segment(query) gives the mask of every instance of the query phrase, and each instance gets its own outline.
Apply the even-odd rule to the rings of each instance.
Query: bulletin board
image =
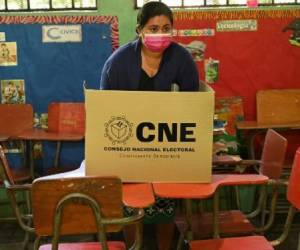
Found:
[[[260,10],[252,8],[237,10],[229,10],[179,11],[174,14],[174,25],[175,29],[174,33],[176,41],[185,46],[193,55],[198,67],[201,80],[209,83],[215,91],[217,98],[236,97],[241,97],[243,105],[244,120],[256,120],[256,94],[259,90],[270,89],[287,89],[300,88],[300,72],[299,68],[300,56],[300,47],[291,45],[289,41],[292,34],[292,30],[283,31],[296,19],[300,18],[300,9],[264,10]],[[293,156],[297,147],[300,146],[299,142],[300,134],[296,131],[292,131],[291,135],[283,134],[288,138],[289,144],[289,155]],[[210,62],[210,71],[207,70],[207,62]],[[297,137],[297,143],[294,142]]]
[[[267,89],[300,88],[300,72],[299,68],[300,56],[300,47],[292,46],[289,42],[291,31],[283,32],[284,28],[295,19],[300,17],[300,9],[284,10],[267,10],[245,9],[247,10],[225,11],[227,10],[215,11],[190,11],[176,12],[174,16],[175,36],[176,41],[198,52],[196,60],[200,75],[200,79],[205,81],[205,68],[204,61],[210,58],[218,62],[218,76],[216,80],[210,84],[215,91],[217,97],[240,96],[243,100],[245,120],[256,120],[256,94],[258,90]],[[223,30],[216,29],[220,23],[225,21],[231,21],[227,26],[223,25]],[[250,25],[255,22],[255,27]]]
[[[52,102],[84,102],[83,85],[85,81],[88,88],[99,88],[101,71],[105,61],[118,46],[119,42],[118,35],[118,20],[116,16],[1,16],[0,21],[0,82],[2,85],[1,100],[2,104],[9,100],[3,91],[5,86],[8,86],[10,79],[20,91],[17,101],[32,104],[35,113],[39,115],[43,113],[47,113],[48,104]],[[78,165],[83,158],[83,144],[74,146],[63,146],[62,151],[62,157],[61,161],[70,161]],[[55,151],[55,145],[50,145],[43,147],[44,161],[44,165],[48,164],[53,156]],[[5,59],[7,46],[10,51],[10,55],[9,59]],[[1,48],[2,44],[7,44],[6,48]],[[6,87],[6,92],[9,92],[9,87]],[[69,35],[73,32],[74,36]]]
[[[78,16],[74,17],[70,16],[40,16],[38,17],[0,17],[0,32],[5,33],[5,42],[9,43],[14,42],[17,48],[17,64],[10,66],[0,66],[0,80],[11,79],[22,79],[25,83],[25,97],[26,103],[32,104],[34,108],[34,112],[42,113],[47,111],[48,104],[51,102],[79,102],[83,101],[83,92],[82,85],[85,80],[90,88],[99,88],[101,69],[105,61],[112,52],[118,45],[118,28],[117,17],[101,16]],[[47,25],[80,25],[82,33],[80,42],[47,42],[43,42],[42,28]]]

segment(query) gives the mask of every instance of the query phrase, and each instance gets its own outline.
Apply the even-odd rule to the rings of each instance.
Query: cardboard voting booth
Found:
[[[131,91],[85,90],[86,120],[86,139],[85,143],[86,175],[117,175],[125,182],[163,182],[200,183],[211,182],[213,129],[214,93],[211,89],[206,88],[204,92],[153,92]]]

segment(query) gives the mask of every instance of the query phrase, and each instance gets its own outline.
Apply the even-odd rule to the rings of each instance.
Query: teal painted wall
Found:
[[[100,9],[99,14],[102,15],[114,15],[118,16],[119,24],[119,33],[120,45],[121,45],[135,38],[135,34],[136,20],[137,10],[134,9],[134,0],[98,0],[99,8]]]
[[[135,33],[136,19],[137,11],[134,7],[134,0],[98,0],[99,11],[90,11],[72,12],[74,11],[66,12],[58,12],[46,13],[48,15],[109,15],[113,15],[118,17],[119,23],[119,41],[121,45],[135,38]],[[9,15],[16,15],[25,16],[26,14],[22,13],[18,13],[1,13],[2,16]],[[45,13],[41,12],[33,12],[28,15],[45,15]]]

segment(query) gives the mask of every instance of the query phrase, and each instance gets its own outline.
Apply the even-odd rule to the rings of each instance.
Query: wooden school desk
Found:
[[[123,186],[123,199],[124,205],[136,208],[145,208],[155,203],[155,200],[151,183],[124,183]],[[80,177],[85,176],[85,161],[83,161],[81,165],[78,169],[71,171],[63,173],[41,177],[38,179],[53,179],[73,177]]]
[[[259,133],[265,132],[266,130],[270,128],[278,130],[285,130],[300,129],[300,89],[268,89],[258,91],[256,95],[256,111],[257,113],[255,121],[243,121],[236,124],[238,130],[239,130],[245,134],[245,139],[246,139],[249,157],[254,158],[254,145],[253,141],[255,136]]]
[[[70,134],[59,132],[47,132],[46,130],[37,128],[31,128],[33,129],[28,129],[19,133],[17,137],[18,139],[28,141],[29,143],[29,151],[28,149],[29,157],[29,162],[32,176],[34,177],[34,168],[33,147],[33,141],[54,141],[57,143],[56,148],[56,152],[54,162],[54,167],[56,168],[58,167],[59,159],[61,148],[61,143],[64,141],[69,142],[80,141],[84,139],[84,135],[82,134]]]
[[[253,174],[217,174],[212,176],[212,183],[192,183],[188,184],[180,183],[153,183],[153,187],[155,195],[161,197],[166,198],[185,199],[186,211],[186,220],[190,227],[191,223],[191,214],[192,216],[190,200],[192,199],[203,199],[208,198],[214,195],[213,208],[214,237],[218,237],[219,235],[218,217],[219,207],[218,193],[217,190],[219,186],[246,185],[258,185],[267,183],[268,177],[263,175]]]

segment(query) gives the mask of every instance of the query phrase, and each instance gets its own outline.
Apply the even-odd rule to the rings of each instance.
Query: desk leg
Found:
[[[220,238],[219,233],[219,223],[218,219],[219,207],[219,190],[217,189],[214,194],[213,199],[213,238]]]
[[[20,143],[20,148],[22,156],[22,162],[23,166],[28,167],[29,167],[30,173],[30,175],[31,177],[33,181],[35,176],[34,169],[34,165],[33,148],[33,143],[30,139],[29,141],[25,140],[21,140]]]
[[[188,225],[188,229],[186,235],[187,240],[189,241],[193,240],[192,223],[192,213],[193,215],[192,208],[192,200],[190,199],[186,199],[184,200],[185,206],[185,212],[186,220]]]
[[[22,166],[29,166],[27,165],[28,161],[27,157],[28,155],[26,149],[26,142],[22,140],[20,142],[20,148],[22,156]]]
[[[61,141],[57,141],[56,152],[54,162],[54,167],[56,168],[58,167],[60,154],[61,148]]]
[[[267,206],[267,187],[268,186],[264,185],[262,187],[262,193],[263,197],[261,207],[261,227],[264,227],[265,225],[266,210]]]
[[[33,143],[30,139],[29,144],[29,161],[30,171],[32,179],[34,179],[34,157],[33,153],[34,155],[33,150],[34,150],[33,147]]]
[[[246,147],[247,158],[250,159],[255,159],[255,155],[254,140],[257,134],[259,134],[263,132],[265,132],[265,130],[253,129],[245,131],[239,130],[239,138],[240,142],[242,138],[244,139]]]
[[[259,130],[254,130],[250,132],[249,139],[247,140],[249,140],[247,144],[248,150],[248,157],[251,159],[256,159],[255,150],[255,143],[254,141],[256,136],[260,134],[265,134],[266,132],[266,130],[265,129],[261,130],[261,129]]]

